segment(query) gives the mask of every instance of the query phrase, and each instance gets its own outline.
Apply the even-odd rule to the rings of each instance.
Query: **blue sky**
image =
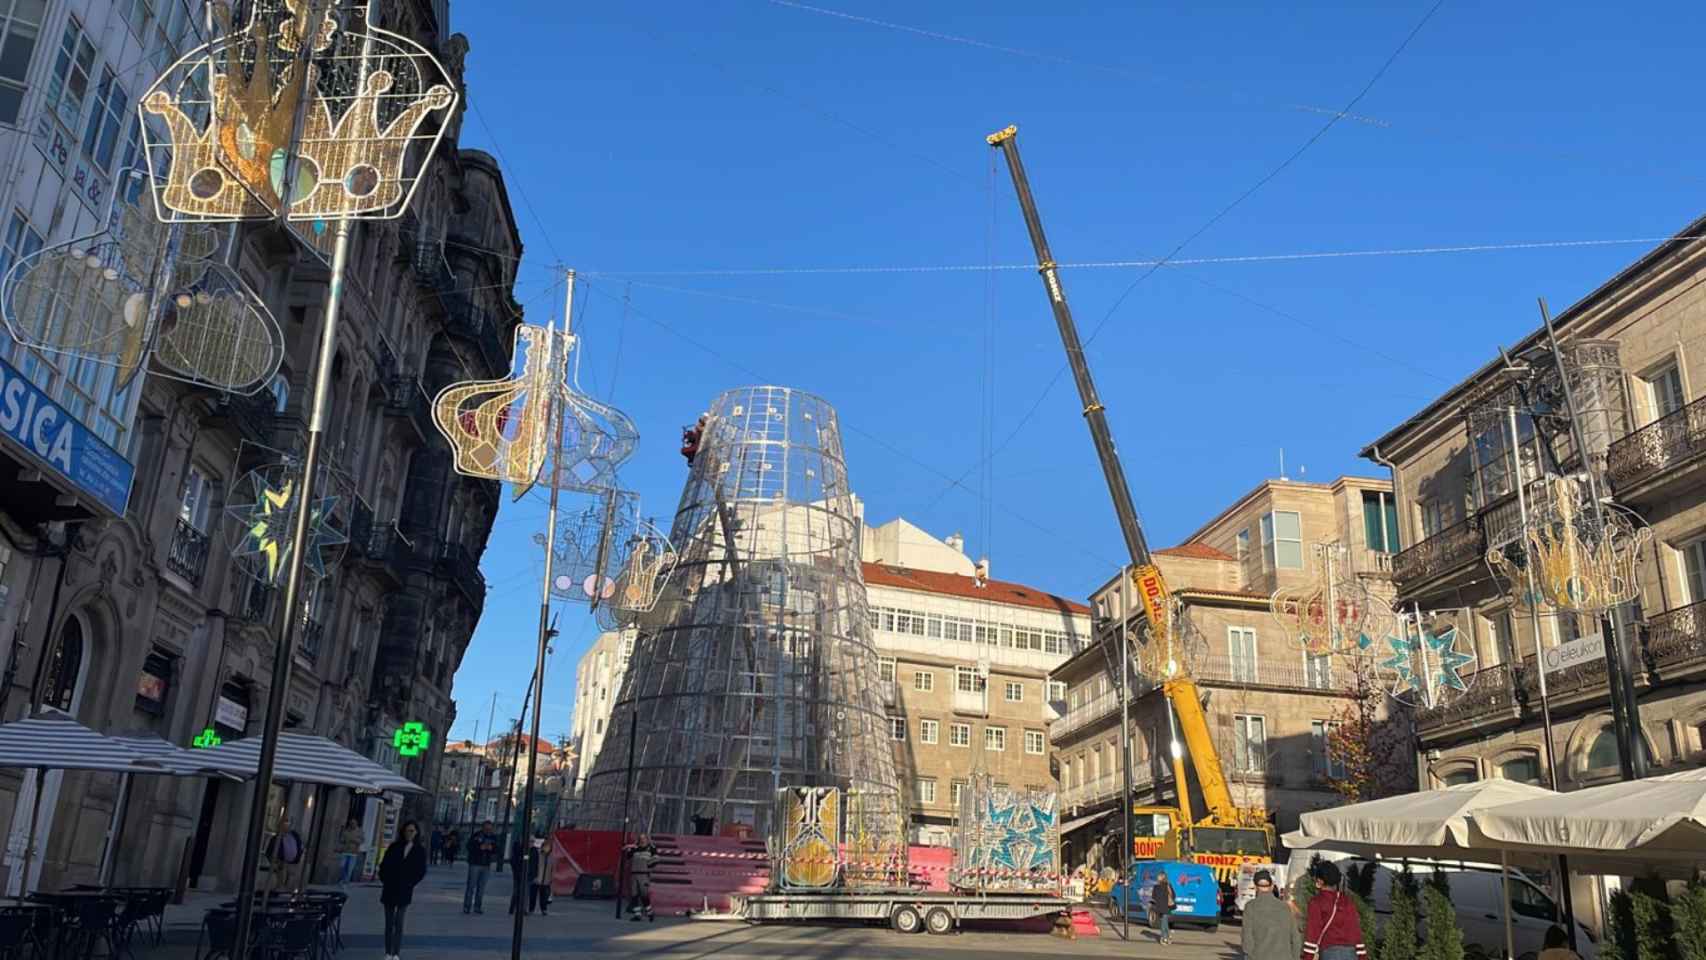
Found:
[[[982,137],[1013,122],[1056,257],[1062,264],[1163,259],[1193,259],[1665,238],[1702,212],[1706,134],[1690,73],[1706,16],[1699,4],[1438,4],[1160,4],[731,0],[602,5],[458,0],[451,20],[471,40],[463,144],[500,155],[526,246],[519,295],[536,323],[557,311],[551,268],[559,260],[584,271],[581,388],[628,411],[644,436],[622,477],[666,529],[685,476],[678,435],[721,389],[763,380],[815,391],[837,405],[847,429],[850,478],[876,523],[900,514],[941,536],[959,530],[1001,577],[1080,597],[1122,561],[1123,549],[1102,482],[1040,286],[1033,263],[1006,171]],[[1653,245],[1642,243],[1062,270],[1103,398],[1152,542],[1171,545],[1280,466],[1318,480],[1376,470],[1355,452],[1537,324],[1536,296],[1560,310]],[[533,656],[544,505],[529,500],[503,507],[481,568],[491,585],[485,614],[456,679],[457,738],[487,732],[494,691],[499,725],[516,715]],[[547,677],[543,734],[568,731],[575,661],[597,633],[583,609],[567,607]],[[1329,122],[1367,87],[1349,117]]]

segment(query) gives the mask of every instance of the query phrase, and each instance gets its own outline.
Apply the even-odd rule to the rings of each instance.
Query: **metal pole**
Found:
[[[1126,906],[1131,892],[1131,870],[1133,850],[1133,806],[1130,744],[1129,739],[1129,667],[1128,603],[1127,589],[1130,582],[1130,566],[1122,566],[1120,586],[1120,637],[1121,647],[1119,688],[1121,701],[1120,716],[1120,743],[1123,780],[1123,824],[1121,880],[1125,891],[1121,903]],[[1122,939],[1129,942],[1129,909],[1122,909]]]
[[[545,556],[534,677],[538,695],[533,698],[531,724],[527,754],[527,776],[523,790],[521,817],[521,862],[512,866],[512,871],[520,870],[523,874],[520,882],[526,883],[527,858],[526,853],[532,830],[532,808],[535,786],[537,752],[534,747],[538,740],[542,717],[543,686],[548,645],[551,634],[549,614],[552,583],[552,571],[564,442],[564,422],[567,416],[559,383],[553,381],[551,402],[557,413],[555,425],[555,449],[552,462],[545,541]],[[523,930],[526,911],[525,888],[517,891],[511,947],[511,960],[520,960]],[[568,269],[565,273],[565,296],[563,320],[562,345],[566,357],[572,343],[571,322],[575,272]],[[555,349],[548,349],[547,358],[552,359]]]
[[[637,700],[630,703],[630,726],[621,843],[626,846],[631,820],[631,802],[635,776],[635,753],[637,741]],[[625,888],[623,882],[627,864],[626,858],[619,854],[617,876],[616,905],[616,918],[620,918],[622,911],[623,892]]]
[[[1639,708],[1633,681],[1633,667],[1625,641],[1627,630],[1624,607],[1620,605],[1599,618],[1607,640],[1608,687],[1619,748],[1622,780],[1644,779],[1649,773],[1645,752],[1636,749],[1635,738],[1640,732]],[[1577,453],[1587,478],[1592,511],[1596,525],[1603,531],[1604,521],[1598,478],[1590,463],[1578,409],[1553,322],[1544,297],[1538,302],[1554,361],[1558,369]]]
[[[312,516],[320,449],[327,419],[331,371],[343,294],[344,274],[348,257],[350,226],[348,218],[339,218],[334,228],[334,244],[330,279],[315,371],[312,406],[301,476],[297,480],[296,508],[284,597],[284,621],[278,632],[257,772],[252,790],[239,884],[238,911],[234,942],[241,951],[251,931],[258,862],[268,799],[273,782],[279,738],[284,717],[284,703],[292,672],[294,636],[302,620],[297,604],[302,591],[305,554],[309,544],[309,526]]]

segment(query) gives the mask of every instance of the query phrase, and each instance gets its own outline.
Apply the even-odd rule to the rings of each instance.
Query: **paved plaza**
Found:
[[[750,958],[809,958],[859,960],[916,957],[925,960],[969,960],[994,953],[1007,957],[1187,957],[1193,960],[1238,960],[1237,927],[1227,926],[1213,934],[1187,928],[1175,932],[1172,946],[1160,945],[1134,923],[1132,943],[1123,942],[1104,919],[1102,936],[1070,942],[1044,933],[968,932],[952,936],[900,935],[884,929],[854,926],[756,925],[662,917],[650,924],[614,919],[614,902],[559,898],[548,915],[527,917],[524,956],[625,956],[679,960],[746,960]],[[446,960],[450,958],[508,958],[512,918],[507,913],[510,885],[507,873],[494,876],[489,886],[485,915],[464,915],[460,910],[465,866],[433,866],[418,889],[408,915],[402,954],[403,960]],[[345,948],[339,960],[377,960],[381,957],[383,924],[377,884],[349,886],[351,898],[343,923]],[[139,960],[195,960],[199,920],[204,910],[229,896],[199,895],[167,910],[167,945],[137,950]]]

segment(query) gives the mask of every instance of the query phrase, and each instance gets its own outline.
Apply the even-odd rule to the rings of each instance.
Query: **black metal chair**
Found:
[[[121,954],[133,957],[126,941],[123,908],[125,902],[123,898],[110,896],[89,896],[72,899],[67,912],[67,922],[62,943],[66,957],[80,957],[86,960],[99,956],[114,958]],[[96,945],[104,946],[105,954],[96,954]]]
[[[0,908],[0,960],[33,960],[42,954],[39,934],[43,917],[48,912],[33,908]]]
[[[321,935],[324,913],[315,909],[268,916],[261,927],[258,945],[261,960],[317,960],[324,946]]]
[[[235,912],[222,909],[213,909],[206,913],[198,938],[196,950],[196,960],[240,960],[246,952],[235,950],[237,920]]]

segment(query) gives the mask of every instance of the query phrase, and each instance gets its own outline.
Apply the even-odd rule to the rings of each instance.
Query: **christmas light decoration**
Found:
[[[1371,612],[1377,605],[1364,582],[1351,571],[1346,548],[1340,543],[1314,544],[1310,581],[1298,586],[1279,588],[1270,598],[1270,615],[1290,641],[1313,657],[1365,649],[1371,644],[1366,632]]]

